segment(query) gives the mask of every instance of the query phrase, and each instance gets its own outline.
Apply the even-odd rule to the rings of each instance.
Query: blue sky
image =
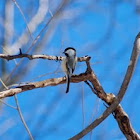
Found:
[[[68,46],[73,46],[77,51],[77,56],[83,56],[87,55],[91,56],[91,65],[99,81],[106,92],[107,93],[113,93],[116,95],[118,92],[125,74],[133,46],[135,38],[140,29],[140,12],[136,11],[137,8],[136,1],[126,0],[108,0],[104,1],[80,0],[75,1],[71,0],[65,6],[59,15],[52,20],[44,32],[43,32],[31,51],[30,54],[62,55],[63,50]],[[52,87],[48,87],[25,92],[17,95],[20,107],[26,122],[35,140],[50,140],[57,139],[64,140],[69,138],[81,131],[83,128],[83,120],[82,111],[84,110],[84,128],[88,125],[91,119],[92,113],[93,111],[94,113],[92,121],[100,115],[105,109],[102,101],[96,97],[84,83],[71,84],[69,93],[65,94],[66,85],[65,84]],[[46,79],[64,76],[60,66],[60,62],[44,60],[33,60],[31,61],[24,59],[23,63],[18,67],[10,79],[12,81],[19,75],[24,75],[13,84],[22,82],[33,81],[40,81]],[[137,65],[129,86],[121,104],[123,108],[128,115],[135,131],[140,133],[140,114],[138,110],[140,105],[139,99],[140,81],[140,77],[139,73],[140,67],[140,60],[138,59]],[[28,139],[28,136],[21,122],[17,111],[4,105],[1,105],[0,116],[1,129],[0,136],[0,140],[9,140]],[[96,140],[120,140],[125,139],[112,115],[110,115],[107,119],[98,126],[92,133],[92,139]],[[25,22],[18,9],[14,5],[13,20],[13,25],[14,29],[12,37],[10,39],[7,50],[16,42],[23,32],[25,32],[29,39],[22,47],[22,51],[25,52],[32,43],[32,41],[26,28]],[[39,1],[24,1],[16,0],[22,10],[27,21],[29,23],[36,14],[40,5]],[[0,41],[1,52],[2,54],[3,41],[3,37],[5,33],[4,26],[5,15],[4,17],[6,3],[4,0],[0,0],[0,30],[1,28]],[[51,16],[49,12],[47,12],[43,19],[32,34],[34,38],[38,35],[40,31],[45,25]],[[53,0],[48,2],[48,6],[51,12],[55,13],[60,1]],[[85,71],[86,66],[84,62],[77,64],[75,74],[78,74]],[[11,72],[15,65],[13,61],[5,62],[7,75]],[[14,97],[10,97],[3,100],[15,107]],[[83,138],[84,140],[90,139],[90,133]],[[47,75],[34,80],[35,77],[45,74]],[[84,109],[82,107],[82,95],[84,98]],[[57,70],[57,72],[52,74],[46,74],[54,71]],[[16,49],[12,54],[19,52]],[[2,72],[0,72],[1,76],[2,78]]]

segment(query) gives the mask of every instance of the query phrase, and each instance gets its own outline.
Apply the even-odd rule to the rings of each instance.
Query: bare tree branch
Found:
[[[17,108],[4,102],[1,98],[0,101],[0,102],[4,104],[9,107],[17,110]]]
[[[14,95],[14,97],[16,104],[19,115],[22,122],[29,136],[30,140],[34,140],[31,134],[29,129],[28,128],[22,115],[21,111],[19,107],[18,101],[16,95]]]
[[[114,111],[114,116],[117,121],[120,128],[123,133],[128,140],[134,139],[139,140],[140,138],[136,132],[133,129],[130,123],[129,119],[127,115],[119,104],[121,101],[125,93],[133,73],[135,67],[139,52],[140,48],[140,33],[139,33],[136,38],[133,49],[132,53],[128,67],[126,74],[119,92],[116,97],[112,94],[106,94],[106,93],[100,84],[93,71],[90,66],[90,61],[89,63],[90,57],[85,57],[87,58],[83,60],[85,60],[87,65],[87,69],[86,72],[79,75],[76,75],[72,76],[71,81],[72,82],[90,81],[92,85],[92,86],[90,84],[90,87],[94,93],[96,90],[96,95],[108,104],[109,106],[99,118],[97,119],[82,131],[72,138],[70,139],[75,140],[76,138],[76,140],[81,138],[97,126],[107,117]],[[12,96],[18,93],[25,91],[43,87],[48,86],[54,86],[56,85],[65,83],[66,79],[67,78],[63,77],[61,78],[55,78],[42,81],[38,82],[28,83],[24,85],[20,86],[18,86],[15,88],[10,89],[0,92],[0,99],[5,97]],[[52,59],[49,60],[58,60],[58,57],[54,57],[48,56]],[[82,59],[80,58],[77,60],[81,61]],[[24,54],[19,54],[18,57]],[[62,60],[62,57],[60,57],[60,60]],[[92,88],[93,85],[94,89],[94,91]],[[86,58],[84,57],[83,57],[81,58]]]
[[[82,117],[83,121],[82,124],[84,130],[85,127],[85,109],[84,96],[84,92],[83,81],[82,83],[81,93],[82,107]]]
[[[56,56],[42,55],[35,55],[23,54],[21,53],[17,55],[10,55],[4,54],[0,54],[0,58],[7,59],[5,60],[10,60],[20,58],[28,58],[29,60],[36,59],[43,59],[54,60],[58,61],[56,60],[62,61],[63,59],[63,57],[61,56]],[[78,57],[78,61],[80,62],[89,60],[91,58],[89,56],[85,56],[83,57]]]
[[[14,4],[15,4],[22,16],[25,22],[30,36],[33,41],[33,37],[28,25],[27,21],[20,7],[16,1],[17,0],[12,0]]]
[[[0,81],[4,88],[8,90],[8,88],[2,80],[0,77]]]
[[[34,40],[33,39],[32,43],[26,52],[27,53],[29,53],[30,49],[31,50],[38,40],[43,32],[45,31],[49,24],[53,19],[55,17],[60,13],[62,9],[68,2],[68,0],[65,0],[61,2],[61,3],[55,12],[53,16],[53,18],[52,16],[41,30]],[[21,64],[22,60],[22,58],[17,65],[16,63],[16,65],[6,79],[5,82],[7,82],[11,76],[20,64]]]
[[[15,102],[17,107],[14,107],[8,104],[7,104],[0,99],[1,102],[6,105],[12,108],[17,110],[21,119],[22,122],[30,138],[30,140],[33,140],[33,138],[25,122],[20,109],[18,103],[18,101],[16,95],[14,95]],[[4,87],[8,90],[8,88],[5,84],[1,79],[0,77],[0,80]]]
[[[140,31],[136,37],[133,48],[131,56],[127,70],[126,74],[125,75],[124,79],[118,94],[117,97],[119,102],[120,102],[125,93],[131,78],[134,71],[135,67],[138,57],[140,49]]]
[[[62,77],[60,78],[56,78],[48,79],[43,81],[37,82],[28,83],[24,85],[20,86],[18,86],[15,88],[13,88],[0,92],[0,99],[7,97],[12,96],[19,93],[29,90],[35,89],[36,88],[40,88],[48,86],[54,86],[65,83],[66,81],[66,77]],[[87,80],[87,73],[83,73],[79,75],[73,75],[71,78],[71,82],[75,83]]]
[[[6,103],[1,99],[0,98],[0,102],[8,106],[9,107],[14,108],[12,109],[17,109],[17,108],[10,105]],[[8,90],[8,88],[4,83],[0,77],[0,81],[5,88],[6,89]]]
[[[140,138],[138,134],[134,131],[131,125],[128,117],[119,104],[121,101],[125,93],[131,78],[134,71],[134,70],[137,60],[139,54],[140,46],[140,34],[139,32],[135,39],[134,46],[132,52],[132,53],[129,64],[127,70],[127,71],[122,84],[119,92],[115,98],[113,94],[107,94],[109,95],[105,96],[105,92],[104,91],[97,80],[93,80],[95,76],[93,72],[92,75],[93,75],[90,80],[90,81],[93,85],[98,94],[98,97],[105,101],[108,105],[110,105],[103,113],[101,116],[92,123],[79,133],[70,139],[71,140],[77,140],[81,138],[91,131],[92,130],[97,126],[106,118],[114,111],[115,115],[115,117],[121,130],[125,136],[128,140],[140,140]],[[94,86],[96,85],[97,87]],[[100,89],[99,91],[97,90]]]
[[[32,34],[43,20],[45,17],[48,11],[48,0],[39,0],[39,6],[37,12],[32,18],[29,22],[28,25],[29,30],[30,28],[30,33]],[[21,36],[19,36],[17,40],[12,44],[13,45],[9,47],[9,46],[7,47],[11,55],[12,52],[17,52],[18,50],[16,49],[21,48],[23,47],[21,46],[24,46],[29,41],[29,37],[28,37],[26,32],[24,31]],[[20,12],[21,7],[20,9],[19,5],[16,5]],[[11,1],[15,1],[15,2],[17,1],[13,0]],[[25,21],[26,25],[27,25],[27,24]],[[15,4],[17,4],[16,2]]]

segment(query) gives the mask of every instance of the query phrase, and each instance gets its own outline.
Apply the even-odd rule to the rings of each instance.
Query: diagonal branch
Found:
[[[27,21],[23,13],[23,12],[20,7],[16,1],[17,0],[12,0],[13,2],[14,3],[21,14],[25,22],[30,36],[33,41],[33,37],[28,25]]]
[[[34,140],[31,133],[30,132],[30,131],[27,125],[26,124],[26,123],[21,112],[18,102],[16,95],[14,95],[15,102],[17,107],[17,110],[19,114],[21,120],[29,136],[30,140]]]
[[[135,67],[138,57],[140,49],[140,31],[136,37],[133,48],[131,56],[127,70],[127,71],[122,84],[118,94],[117,97],[119,102],[120,102],[126,91],[129,83],[130,81],[135,68]]]

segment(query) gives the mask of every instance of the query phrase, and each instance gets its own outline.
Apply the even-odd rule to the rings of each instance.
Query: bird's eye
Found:
[[[65,54],[68,58],[68,54],[66,53]]]

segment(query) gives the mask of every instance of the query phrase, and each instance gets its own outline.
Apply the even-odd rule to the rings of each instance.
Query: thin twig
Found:
[[[50,9],[48,7],[49,14],[50,12],[51,17],[53,17],[53,15]]]
[[[6,103],[2,100],[0,98],[0,102],[4,104],[9,107],[17,110],[17,108]]]
[[[18,101],[16,95],[14,95],[14,97],[16,104],[19,115],[22,122],[30,138],[30,140],[34,140],[26,124],[20,109],[19,106]]]
[[[99,106],[100,106],[100,101],[102,101],[96,97],[96,100],[93,107],[93,111],[92,111],[91,117],[90,117],[89,124],[91,124],[93,117],[96,118],[97,115],[99,110]],[[90,140],[92,140],[92,131],[90,132]],[[96,104],[97,104],[97,107]],[[98,103],[98,104],[97,104]]]
[[[4,88],[8,90],[8,88],[2,80],[0,77],[0,81],[4,87]]]
[[[82,81],[82,87],[81,85],[82,89],[81,93],[82,99],[82,113],[83,123],[82,127],[83,125],[83,130],[85,126],[85,114],[84,101],[84,89],[83,85],[84,86]]]
[[[21,119],[22,122],[31,140],[33,140],[33,138],[25,122],[19,107],[18,102],[16,95],[14,95],[15,102],[17,107],[14,107],[4,102],[0,99],[0,103],[1,102],[6,105],[12,108],[17,110]],[[8,90],[8,88],[5,84],[1,79],[0,77],[0,80],[4,87]]]
[[[21,9],[19,5],[16,1],[17,0],[12,0],[14,4],[15,4],[22,16],[25,22],[30,36],[33,41],[33,37],[28,25],[27,21],[24,15],[22,10]]]
[[[51,17],[45,25],[40,31],[38,35],[36,37],[32,42],[32,43],[25,53],[29,53],[30,51],[34,46],[40,37],[41,35],[46,29],[50,23],[57,14],[59,14],[60,11],[61,13],[61,9],[66,5],[68,1],[64,0],[63,3],[62,1],[58,8],[55,12],[53,16],[54,17]],[[23,60],[22,58],[12,70],[6,79],[5,82],[7,82],[11,76],[20,64],[21,64]]]

